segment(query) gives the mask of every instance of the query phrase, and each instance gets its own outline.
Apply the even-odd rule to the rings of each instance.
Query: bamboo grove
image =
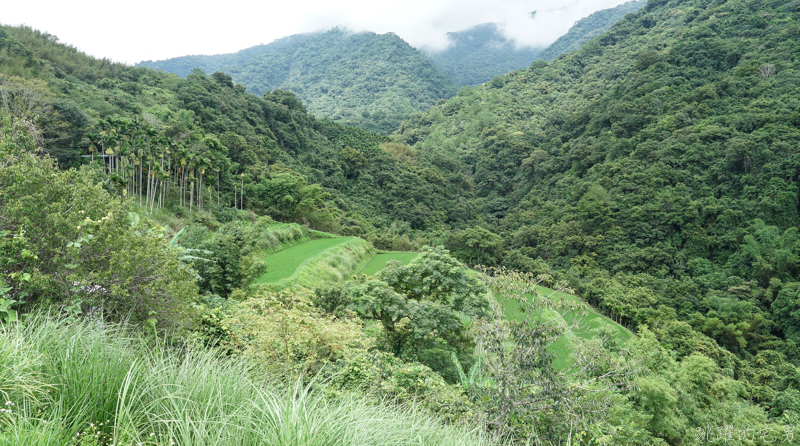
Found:
[[[188,139],[176,139],[165,135],[145,119],[136,118],[132,119],[110,117],[98,121],[99,132],[86,134],[92,142],[87,156],[93,159],[101,158],[113,190],[119,194],[138,196],[139,205],[153,210],[164,207],[167,200],[173,200],[178,206],[201,210],[215,200],[218,207],[221,203],[220,176],[228,171],[231,162],[221,152],[222,146],[216,138],[208,137],[199,142]]]

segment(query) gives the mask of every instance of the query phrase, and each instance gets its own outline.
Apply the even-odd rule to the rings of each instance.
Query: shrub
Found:
[[[102,172],[91,167],[59,171],[54,160],[40,157],[31,152],[33,145],[29,143],[23,151],[15,141],[27,141],[23,136],[10,134],[28,132],[26,128],[12,128],[7,117],[0,138],[0,154],[3,160],[0,170],[0,230],[5,236],[0,239],[0,260],[4,265],[5,280],[11,288],[8,293],[13,299],[26,301],[23,310],[37,304],[53,303],[65,305],[83,302],[112,317],[132,317],[139,320],[161,321],[164,327],[186,326],[191,318],[190,303],[197,293],[190,270],[178,259],[179,253],[168,245],[164,230],[145,218],[135,223],[128,216],[128,201],[113,199],[102,185]]]

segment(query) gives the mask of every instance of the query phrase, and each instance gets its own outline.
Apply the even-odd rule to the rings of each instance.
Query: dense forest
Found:
[[[798,2],[765,1],[650,1],[644,9],[628,16],[575,52],[562,55],[551,63],[539,62],[479,87],[460,91],[457,97],[407,121],[392,137],[420,151],[456,160],[475,185],[476,200],[488,228],[504,239],[503,266],[539,273],[548,272],[565,279],[589,301],[620,322],[651,334],[683,361],[701,352],[714,360],[714,370],[740,382],[743,396],[769,410],[770,416],[797,417],[785,402],[796,390],[787,379],[796,373],[797,256],[798,202],[796,160],[800,131],[798,92]],[[683,423],[674,418],[660,428],[663,437],[674,443]]]
[[[277,87],[254,96],[224,72],[191,71],[186,77],[94,59],[48,35],[26,27],[0,27],[0,301],[0,379],[0,442],[15,444],[297,444],[302,437],[312,444],[670,444],[796,444],[794,428],[800,421],[800,193],[797,170],[800,142],[800,0],[651,0],[576,50],[467,88],[406,120],[389,136],[313,117],[299,95]],[[287,260],[271,260],[293,247],[302,254],[297,271],[271,283]],[[386,35],[362,38],[401,50],[405,43]],[[373,270],[364,265],[381,255],[396,256]],[[306,46],[323,34],[303,37]]]
[[[424,111],[441,99],[453,96],[458,86],[420,52],[392,33],[381,35],[367,32],[354,33],[344,29],[335,28],[324,33],[295,36],[272,43],[261,48],[255,47],[234,54],[200,58],[198,67],[208,66],[225,73],[252,93],[260,95],[275,89],[290,90],[301,100],[309,112],[348,125],[357,125],[365,129],[388,134],[398,127],[400,121],[413,113]],[[195,56],[156,62],[144,62],[140,65],[180,74],[197,61]]]
[[[603,33],[629,13],[635,13],[646,5],[647,0],[631,0],[616,7],[595,12],[583,18],[575,23],[566,34],[562,36],[546,48],[538,53],[538,59],[544,60],[550,62],[557,57],[562,54],[580,49],[581,46],[593,38]]]
[[[441,99],[453,96],[458,87],[478,85],[510,71],[528,67],[537,57],[548,61],[565,52],[574,50],[609,27],[627,13],[634,12],[644,5],[644,1],[635,1],[595,13],[577,22],[568,33],[547,48],[518,47],[517,42],[507,39],[495,23],[488,23],[448,34],[451,43],[446,49],[436,52],[415,50],[394,34],[354,33],[337,28],[325,32],[291,35],[266,45],[258,45],[234,53],[209,56],[185,56],[159,61],[143,61],[136,65],[165,71],[186,78],[195,68],[207,73],[221,72],[231,76],[233,82],[241,84],[251,93],[261,95],[274,89],[288,90],[296,94],[310,113],[339,123],[385,134],[393,133],[402,121],[414,113],[425,111]]]
[[[489,81],[493,76],[505,74],[510,71],[525,68],[537,57],[542,48],[517,47],[516,42],[505,37],[496,23],[486,23],[460,31],[447,33],[450,44],[446,49],[439,51],[426,51],[427,56],[448,76],[459,86],[476,85]]]

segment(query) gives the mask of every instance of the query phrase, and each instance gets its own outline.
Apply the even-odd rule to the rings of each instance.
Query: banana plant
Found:
[[[213,255],[212,251],[197,249],[187,248],[183,247],[178,244],[179,239],[184,235],[188,228],[188,226],[186,226],[173,236],[169,243],[174,248],[182,250],[182,254],[179,258],[182,262],[199,261],[209,262],[214,261],[209,259],[191,255],[190,253],[202,253],[206,255]]]

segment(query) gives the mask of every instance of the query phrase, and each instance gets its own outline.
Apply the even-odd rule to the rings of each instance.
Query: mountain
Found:
[[[611,318],[634,328],[686,367],[699,359],[708,364],[710,373],[735,379],[745,398],[760,406],[759,415],[783,424],[800,415],[800,403],[787,403],[782,393],[800,391],[800,387],[779,378],[752,381],[786,367],[796,371],[800,356],[795,346],[800,340],[800,170],[800,1],[650,0],[644,8],[632,13],[577,49],[548,63],[542,60],[476,87],[461,90],[457,96],[405,121],[391,137],[429,158],[449,158],[475,186],[475,204],[484,220],[483,226],[503,238],[503,266],[561,278]],[[735,414],[714,410],[711,402],[685,407],[670,402],[661,413],[643,399],[633,405],[653,417],[642,425],[669,444],[681,444],[699,425],[735,425]],[[646,388],[675,393],[677,402],[686,397],[687,388],[671,387],[671,378],[650,376]],[[660,369],[662,360],[649,363]]]
[[[279,42],[229,55],[211,56],[195,56],[159,62],[148,62],[143,65],[181,74],[194,64],[203,64],[208,70],[223,71],[254,94],[260,95],[278,88],[291,91],[297,95],[310,113],[330,118],[340,123],[357,125],[365,129],[386,133],[393,131],[402,119],[413,113],[425,110],[441,99],[455,94],[458,87],[422,54],[394,34],[352,33],[346,30],[336,28],[327,32],[313,35],[292,36]]]
[[[176,74],[181,77],[185,77],[196,68],[206,73],[211,73],[224,70],[228,67],[248,64],[253,59],[266,53],[278,51],[289,45],[299,43],[314,36],[314,33],[308,33],[288,36],[265,45],[258,45],[241,50],[235,53],[212,55],[194,55],[184,56],[158,61],[141,61],[135,66],[141,66]]]
[[[763,444],[788,438],[800,418],[800,169],[800,0],[653,0],[574,51],[471,87],[402,123],[391,138],[313,117],[294,93],[278,88],[257,97],[223,73],[192,72],[185,77],[93,59],[28,28],[2,28],[0,38],[0,86],[4,99],[0,145],[12,155],[5,161],[2,201],[14,196],[13,206],[1,206],[5,235],[2,239],[11,286],[28,286],[20,273],[28,269],[34,291],[73,306],[82,289],[50,286],[54,283],[121,283],[117,267],[150,265],[117,246],[134,246],[134,237],[151,236],[153,255],[161,258],[167,243],[159,229],[131,232],[128,212],[79,214],[70,203],[133,203],[125,194],[172,210],[178,222],[194,220],[182,243],[197,242],[220,221],[269,223],[231,205],[275,218],[375,240],[376,247],[409,250],[424,244],[447,244],[460,257],[533,274],[508,283],[502,270],[489,279],[495,293],[513,297],[512,307],[522,307],[532,283],[565,283],[606,316],[632,329],[637,336],[625,345],[601,327],[579,326],[567,345],[550,342],[568,328],[554,323],[552,301],[536,294],[533,324],[481,320],[443,311],[451,302],[469,307],[472,298],[458,298],[468,279],[440,273],[459,269],[440,251],[437,269],[406,270],[397,263],[380,277],[386,281],[409,281],[400,291],[438,297],[439,302],[405,296],[363,276],[349,292],[333,286],[292,304],[298,311],[350,301],[359,312],[368,306],[374,317],[409,302],[402,324],[427,330],[426,335],[383,339],[368,348],[407,350],[423,340],[433,353],[426,362],[460,368],[452,351],[437,336],[472,325],[488,347],[478,350],[470,338],[450,338],[464,351],[480,350],[499,362],[469,367],[469,376],[449,389],[470,399],[466,406],[444,395],[436,407],[444,414],[507,422],[524,435],[508,441],[562,443],[571,439],[631,445],[681,445],[725,438],[760,435]],[[259,233],[235,223],[223,230],[212,252],[220,261],[219,278],[240,283],[250,272],[235,242]],[[26,124],[42,127],[45,148],[65,165],[91,163],[79,153],[105,157],[79,170],[31,169],[43,186],[29,182],[21,160],[34,166]],[[381,381],[431,399],[424,369],[397,365],[409,371],[402,379]],[[123,310],[131,298],[161,299],[160,284],[136,273],[137,280],[151,283],[117,299]],[[354,358],[353,368],[333,369],[336,376],[360,376],[378,356]],[[580,353],[580,361],[557,376],[550,373],[565,349]],[[219,340],[229,324],[210,316],[207,335]],[[42,246],[37,262],[66,265],[58,269],[40,269],[31,257],[30,239]],[[346,314],[319,314],[327,320],[348,323]],[[183,287],[190,283],[185,267],[173,282]],[[430,293],[432,283],[449,287],[445,294]],[[205,206],[206,215],[185,211],[187,206]],[[128,230],[124,244],[106,245]],[[579,298],[567,296],[558,299],[571,306]],[[94,265],[117,258],[100,272]],[[536,355],[517,355],[525,346]],[[42,206],[54,212],[34,214]]]
[[[42,129],[46,151],[64,166],[76,166],[86,161],[84,155],[120,156],[123,160],[114,183],[108,182],[106,187],[139,186],[130,179],[132,165],[143,162],[130,156],[179,156],[188,166],[205,165],[194,170],[196,186],[213,185],[219,213],[242,206],[283,219],[302,221],[316,227],[367,237],[380,237],[377,246],[392,247],[397,239],[406,250],[411,246],[405,233],[387,230],[398,221],[407,222],[405,231],[454,223],[464,226],[470,214],[455,212],[471,193],[460,186],[465,179],[448,164],[439,165],[417,156],[411,148],[393,144],[383,135],[313,117],[294,93],[279,88],[258,97],[233,84],[231,77],[217,71],[210,77],[197,70],[182,79],[172,74],[95,59],[32,28],[4,26],[0,28],[0,91],[12,116],[32,120]],[[176,185],[165,182],[170,191],[161,202],[165,206],[186,206],[188,179]],[[295,197],[279,206],[271,197],[275,195]],[[148,148],[131,149],[127,144],[143,144],[153,138]],[[171,168],[161,167],[159,175],[179,167],[173,163]],[[127,135],[118,140],[109,140],[110,135]],[[391,48],[397,39],[385,36]],[[390,50],[385,57],[397,57]],[[183,188],[182,196],[174,195]]]
[[[515,42],[506,38],[495,23],[485,23],[461,31],[447,33],[452,45],[444,50],[436,52],[426,52],[429,58],[460,86],[475,85],[489,81],[492,77],[529,66],[543,48],[517,48]]]
[[[570,28],[568,32],[538,54],[538,59],[544,60],[549,62],[562,54],[577,50],[592,38],[604,32],[626,15],[630,13],[635,13],[646,5],[647,0],[632,0],[612,8],[598,11],[578,21]]]
[[[487,82],[495,76],[526,67],[539,56],[542,48],[517,48],[516,43],[506,38],[495,23],[486,23],[462,31],[447,33],[453,44],[441,52],[427,52],[427,58],[394,34],[354,33],[336,27],[326,32],[292,35],[266,45],[259,45],[230,54],[185,56],[161,61],[143,61],[137,65],[173,73],[185,78],[195,68],[207,73],[223,72],[231,76],[234,82],[242,84],[249,92],[260,95],[274,89],[290,90],[297,95],[310,113],[332,119],[336,122],[386,134],[395,130],[401,121],[414,113],[426,110],[439,100],[453,96],[459,87]],[[553,57],[580,45],[608,27],[616,20],[642,6],[643,0],[596,13],[578,22],[568,34],[542,52],[546,57]]]
[[[392,138],[430,157],[450,158],[475,185],[476,200],[487,226],[505,239],[505,266],[564,277],[593,303],[624,324],[653,327],[660,342],[674,346],[671,330],[691,330],[729,352],[715,359],[745,377],[762,367],[750,362],[735,364],[723,358],[730,353],[743,362],[768,350],[797,363],[800,358],[791,345],[800,341],[798,323],[800,262],[798,162],[800,154],[800,1],[650,0],[646,7],[626,17],[576,50],[549,62],[541,61],[477,87],[460,91],[457,96],[403,123]],[[752,397],[766,407],[775,407],[777,383],[749,386]]]

